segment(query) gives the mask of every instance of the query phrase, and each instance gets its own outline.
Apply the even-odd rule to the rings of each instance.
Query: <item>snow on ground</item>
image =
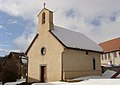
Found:
[[[17,85],[22,83],[26,81],[25,79],[19,79],[15,82],[8,82],[3,85]]]
[[[74,80],[82,80],[84,81],[76,82],[71,82],[73,83],[65,82],[61,82],[59,81],[55,82],[41,83],[35,83],[31,85],[119,85],[120,85],[119,83],[120,81],[120,79],[111,79],[111,77],[117,72],[110,70],[105,71],[102,75],[103,76],[89,76],[81,77],[73,79]],[[120,75],[116,76],[120,78]]]
[[[119,83],[120,81],[120,79],[92,79],[84,81],[75,83],[71,83],[68,85],[114,85],[115,84],[116,85],[120,85]],[[67,85],[67,84],[66,83],[66,85]]]
[[[67,83],[69,82],[56,82],[42,83],[35,83],[31,85],[120,85],[120,79],[90,79],[88,80],[87,80],[79,82]]]
[[[89,76],[81,77],[73,79],[74,80],[82,80],[84,81],[76,82],[71,82],[73,83],[65,82],[58,81],[54,82],[42,83],[34,83],[31,85],[108,85],[106,84],[111,85],[120,85],[119,81],[120,83],[120,79],[111,79],[111,77],[117,72],[110,70],[108,70],[106,71],[101,75],[103,76]],[[18,80],[15,82],[10,82],[3,84],[6,85],[17,85],[26,81],[22,79],[23,80]],[[119,78],[120,78],[120,75],[116,76]]]
[[[74,80],[82,80],[95,79],[103,79],[103,77],[101,76],[84,76],[86,77],[81,77],[73,79]]]
[[[0,82],[0,85],[2,85],[2,82]]]
[[[43,83],[34,83],[31,85],[67,85],[68,83],[69,82],[65,82],[55,81],[57,82],[53,82]]]

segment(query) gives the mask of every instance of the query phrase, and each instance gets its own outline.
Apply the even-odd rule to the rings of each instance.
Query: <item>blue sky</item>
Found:
[[[8,14],[2,11],[0,11],[0,45],[1,49],[0,54],[2,55],[6,54],[6,51],[7,53],[9,49],[10,50],[14,49],[13,42],[10,41],[12,41],[19,36],[20,36],[24,29],[24,25],[23,24],[24,20],[21,19],[23,18],[11,16]],[[5,49],[6,49],[6,50],[2,50]]]
[[[47,8],[53,11],[54,15],[54,24],[74,31],[80,32],[84,34],[90,38],[97,43],[104,42],[104,41],[119,37],[120,37],[120,0],[69,0],[23,0],[25,1],[19,0],[0,0],[0,56],[2,56],[6,55],[10,52],[12,51],[25,52],[30,43],[37,32],[37,15],[43,7],[43,3],[46,2],[46,8]]]
[[[28,20],[23,19],[21,16],[12,16],[6,13],[7,12],[0,11],[0,55],[6,55],[11,51],[22,51],[23,49],[19,47],[15,44],[15,39],[16,39],[22,35],[24,32],[27,38],[28,36],[29,38],[29,33],[32,32],[28,29],[30,31],[27,31],[26,28],[33,27],[35,27],[35,24],[32,22],[34,21]],[[24,31],[26,30],[26,32]]]

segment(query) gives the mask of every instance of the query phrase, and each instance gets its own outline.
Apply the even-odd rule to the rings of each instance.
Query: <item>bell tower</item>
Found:
[[[45,8],[45,4],[44,7],[38,15],[38,35],[42,29],[43,30],[45,31],[46,29],[47,31],[55,29],[52,27],[54,27],[53,22],[53,12],[48,9]]]

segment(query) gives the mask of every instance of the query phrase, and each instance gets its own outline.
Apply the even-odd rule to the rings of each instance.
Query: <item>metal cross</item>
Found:
[[[44,5],[44,9],[46,4],[46,3],[42,4]]]

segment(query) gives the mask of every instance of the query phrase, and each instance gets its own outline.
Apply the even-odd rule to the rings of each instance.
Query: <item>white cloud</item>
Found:
[[[101,27],[101,31],[99,36],[94,36],[94,38],[98,38],[98,39],[96,39],[98,43],[99,41],[106,41],[106,40],[110,40],[110,39],[117,38],[117,37],[120,37],[120,31],[119,31],[120,30],[119,27],[120,27],[120,22],[113,22],[113,23],[108,23],[107,25],[105,24],[102,25],[102,27]],[[101,36],[100,35],[101,35]],[[98,40],[99,39],[99,40]]]
[[[0,30],[5,30],[4,26],[2,25],[0,25]]]
[[[40,4],[39,6],[40,1],[39,0],[33,1],[35,0],[23,0],[25,1],[17,0],[11,0],[13,1],[7,0],[0,0],[0,10],[1,10],[11,15],[16,16],[21,16],[25,18],[23,19],[31,19],[32,18],[33,20],[33,16],[37,14],[35,13],[38,12],[38,8],[40,8]]]
[[[15,49],[13,50],[9,49],[9,50],[4,48],[0,48],[0,56],[4,56],[9,54],[11,52],[21,52],[21,50],[19,49]]]
[[[0,44],[0,47],[7,47],[9,45]]]
[[[5,32],[6,35],[11,35],[13,34],[9,32]]]
[[[83,33],[98,43],[117,37],[119,37],[120,35],[119,30],[118,32],[120,25],[120,0],[22,0],[0,0],[0,10],[1,10],[8,13],[9,14],[15,16],[21,16],[25,19],[32,20],[37,26],[37,15],[43,7],[43,3],[46,2],[46,8],[53,10],[54,14],[54,24],[60,26],[65,27],[72,30],[81,32]],[[21,36],[14,40],[14,42],[18,48],[22,49],[26,49],[26,46],[28,46],[28,43],[32,40],[33,36],[36,31],[33,29],[38,27],[34,27],[29,30],[24,30],[26,31],[33,32],[33,33],[29,35],[31,36],[26,38],[26,34],[28,34],[24,32]]]
[[[0,52],[6,52],[4,53],[9,52],[8,50],[0,48]]]
[[[120,16],[118,16],[116,20],[118,22],[120,22]]]
[[[3,37],[6,35],[10,36],[14,34],[10,32],[5,31],[7,32],[2,32],[1,31],[0,36]]]
[[[0,29],[4,26],[0,25]]]
[[[32,40],[34,36],[33,32],[32,34],[27,35],[29,34],[23,34],[15,39],[13,42],[14,46],[16,49],[20,49],[20,51],[25,52],[28,46]]]
[[[18,21],[17,20],[13,20],[11,19],[7,22],[10,24],[18,24]]]

